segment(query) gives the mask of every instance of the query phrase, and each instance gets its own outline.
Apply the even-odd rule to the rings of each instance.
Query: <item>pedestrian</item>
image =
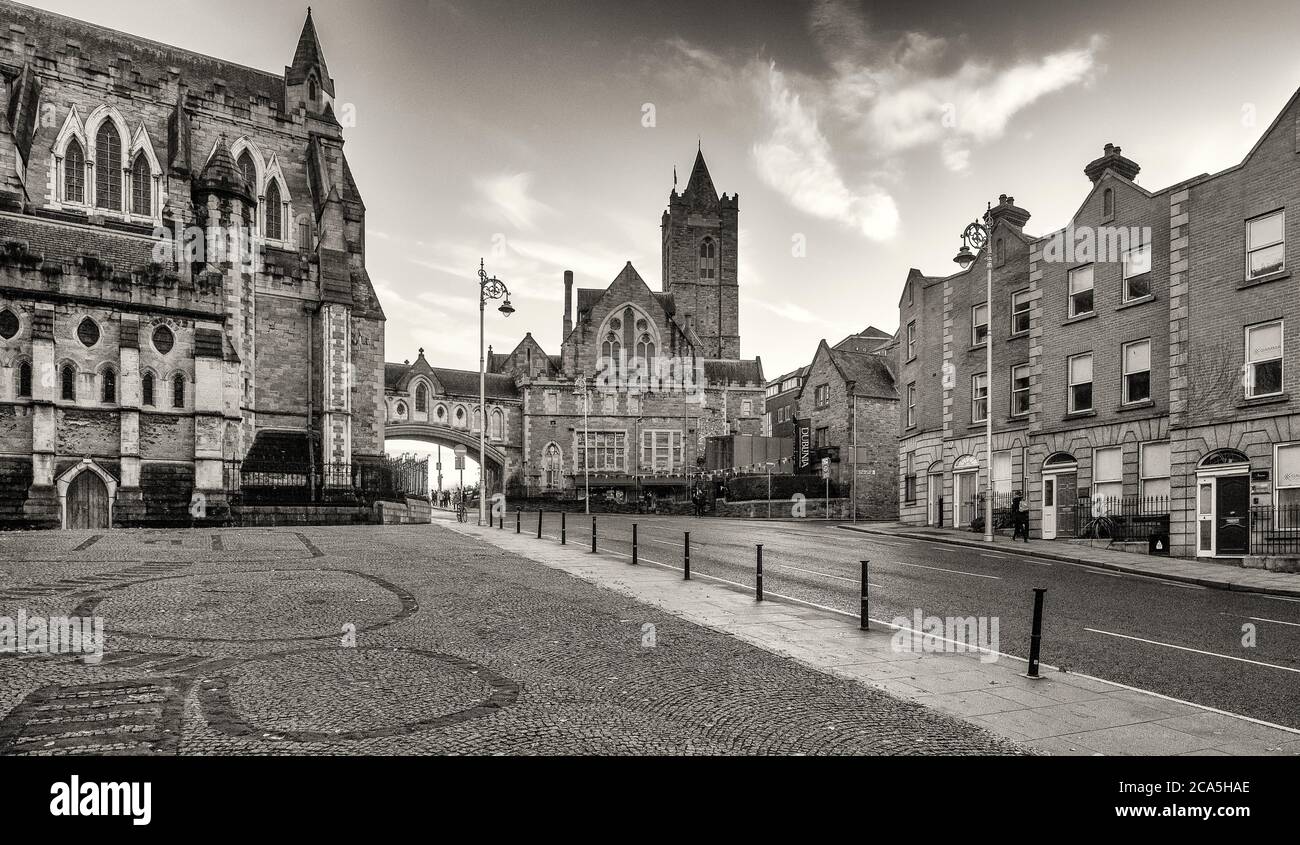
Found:
[[[1014,495],[1012,503],[1013,537],[1013,543],[1017,538],[1022,537],[1027,544],[1029,539],[1029,508],[1027,500],[1023,498],[1021,493],[1018,489]]]

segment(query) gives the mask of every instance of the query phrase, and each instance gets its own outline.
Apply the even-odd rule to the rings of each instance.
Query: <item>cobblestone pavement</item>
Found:
[[[102,616],[107,630],[105,654],[96,666],[72,655],[0,654],[0,754],[1018,754],[1024,749],[970,724],[811,668],[435,525],[331,528],[20,533],[0,535],[0,616]]]

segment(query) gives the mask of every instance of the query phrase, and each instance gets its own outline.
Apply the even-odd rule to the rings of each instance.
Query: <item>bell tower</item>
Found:
[[[662,214],[662,289],[673,295],[677,313],[693,328],[704,347],[696,351],[701,357],[734,360],[740,358],[740,341],[738,323],[738,195],[718,195],[701,150],[697,154],[685,191],[679,194],[675,186],[670,194],[668,209]]]

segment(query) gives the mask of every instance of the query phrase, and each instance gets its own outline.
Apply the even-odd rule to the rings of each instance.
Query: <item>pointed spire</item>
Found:
[[[223,133],[219,138],[212,154],[200,175],[197,186],[202,193],[219,193],[239,198],[249,205],[253,205],[253,194],[251,186],[246,182],[243,173],[234,160]]]
[[[688,201],[700,201],[715,204],[720,201],[715,187],[702,154],[702,147],[697,153],[693,168],[683,195]]]
[[[314,24],[310,7],[308,7],[307,16],[300,35],[291,66],[286,69],[286,85],[302,84],[307,80],[311,71],[315,70],[318,82],[322,88],[330,97],[334,97],[334,86],[328,70]]]

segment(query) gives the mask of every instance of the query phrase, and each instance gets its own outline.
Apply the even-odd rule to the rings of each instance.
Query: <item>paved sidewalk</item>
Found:
[[[896,652],[892,646],[893,629],[885,621],[872,619],[872,631],[860,631],[855,619],[841,612],[774,597],[758,604],[750,592],[695,573],[689,582],[671,568],[646,562],[634,568],[625,556],[609,551],[593,556],[580,544],[561,546],[554,540],[468,524],[450,526],[455,530],[664,610],[835,676],[851,679],[958,717],[1043,753],[1085,755],[1300,755],[1300,732],[1222,713],[1084,675],[1058,672],[1044,664],[1042,680],[1025,679],[1026,662],[1006,655],[988,664],[972,654]]]
[[[1048,540],[1012,541],[1009,537],[998,536],[994,544],[999,553],[1018,554],[1059,561],[1076,563],[1116,571],[1146,575],[1218,589],[1300,597],[1300,574],[1283,573],[1199,560],[1145,555]],[[912,526],[895,523],[859,523],[838,525],[843,529],[865,533],[942,543],[989,550],[981,536],[968,531]]]

